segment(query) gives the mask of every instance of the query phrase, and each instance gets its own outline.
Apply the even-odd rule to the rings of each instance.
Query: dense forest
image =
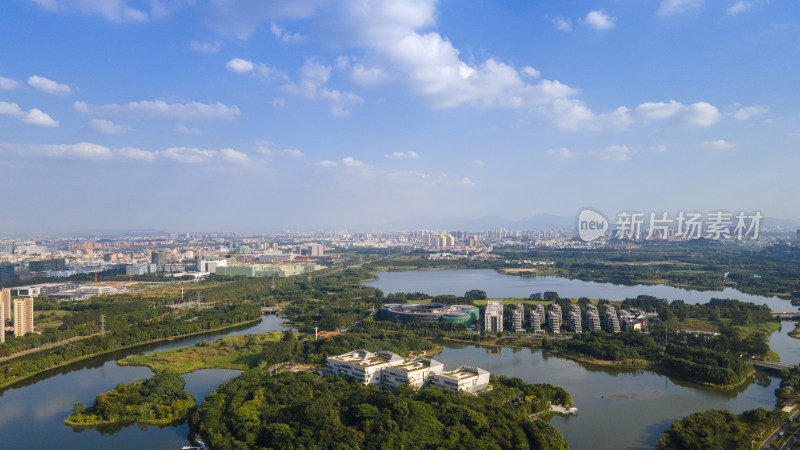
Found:
[[[678,449],[693,450],[706,450],[751,449],[754,441],[759,442],[762,437],[761,432],[765,429],[772,429],[783,421],[787,415],[778,410],[769,411],[764,408],[759,408],[737,415],[725,410],[709,410],[695,413],[683,418],[676,419],[668,430],[664,432],[656,448],[660,450]]]
[[[548,409],[551,402],[571,405],[572,400],[563,389],[550,385],[532,385],[514,378],[492,377],[493,390],[478,396],[427,388],[418,391],[406,388],[394,393],[340,377],[288,372],[269,377],[260,369],[254,369],[226,383],[210,394],[193,417],[193,426],[213,449],[299,448],[457,448],[507,449],[528,448],[557,449],[568,448],[568,444],[558,430],[542,420],[530,420],[529,415]]]
[[[160,372],[148,379],[127,384],[119,383],[112,391],[99,394],[91,407],[87,408],[80,402],[73,405],[73,413],[66,421],[67,425],[78,426],[88,426],[122,422],[138,422],[146,424],[167,424],[187,416],[196,405],[192,395],[184,391],[185,380],[177,375],[165,372]]]

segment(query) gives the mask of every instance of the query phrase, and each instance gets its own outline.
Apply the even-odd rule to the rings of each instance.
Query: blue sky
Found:
[[[800,219],[795,178],[800,162],[798,7],[791,2],[760,0],[617,0],[579,2],[428,0],[347,1],[167,0],[8,0],[0,8],[0,187],[3,191],[3,232],[65,232],[89,229],[127,229],[269,231],[290,228],[308,230],[377,227],[406,219],[499,216],[516,219],[542,213],[572,216],[585,205],[604,211],[757,210],[770,217]]]

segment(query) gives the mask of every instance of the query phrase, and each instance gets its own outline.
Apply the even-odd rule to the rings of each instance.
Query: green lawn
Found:
[[[166,371],[178,374],[188,373],[198,369],[213,368],[245,370],[256,366],[261,359],[261,353],[264,343],[280,341],[283,332],[277,330],[266,333],[247,335],[228,336],[218,340],[210,342],[205,346],[200,345],[144,355],[131,356],[117,362],[121,365],[140,366],[146,366],[155,371]]]

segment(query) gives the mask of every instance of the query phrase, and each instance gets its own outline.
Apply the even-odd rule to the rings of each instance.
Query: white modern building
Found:
[[[405,361],[402,357],[394,353],[387,351],[383,351],[375,353],[362,349],[335,356],[328,356],[326,362],[326,372],[336,375],[345,377],[354,378],[360,381],[365,385],[374,384],[379,386],[383,384],[382,371],[386,368],[403,364]]]
[[[198,268],[197,266],[199,272],[208,273],[216,273],[216,267],[222,267],[227,266],[227,260],[223,259],[218,260],[202,260],[198,261]]]
[[[488,301],[484,314],[484,330],[492,332],[503,332],[503,301]]]
[[[444,389],[462,391],[471,393],[475,393],[484,389],[488,386],[490,377],[490,372],[473,366],[462,366],[454,370],[443,372],[434,376],[432,381],[434,386]]]
[[[520,333],[524,332],[525,330],[523,325],[524,321],[524,306],[521,302],[515,306],[515,308],[512,313],[512,322],[515,332]]]
[[[444,369],[444,364],[433,359],[421,358],[416,358],[398,365],[385,367],[382,371],[382,381],[383,387],[393,390],[406,383],[415,388],[421,388],[427,385],[436,374],[441,374]]]
[[[560,305],[554,303],[550,305],[548,313],[548,326],[553,334],[561,334],[562,315],[562,311]]]
[[[463,366],[451,371],[445,371],[446,365],[438,361],[429,358],[419,357],[407,360],[389,351],[371,352],[362,349],[335,356],[327,357],[325,372],[329,374],[356,379],[366,385],[372,384],[382,388],[393,390],[406,383],[415,388],[421,388],[430,385],[445,389],[456,390],[475,393],[484,389],[489,385],[490,372],[479,368],[470,366]]]

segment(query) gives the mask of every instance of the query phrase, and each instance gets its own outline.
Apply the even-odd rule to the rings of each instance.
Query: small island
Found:
[[[87,408],[81,401],[73,405],[73,413],[65,420],[65,424],[74,427],[92,427],[105,425],[138,423],[152,425],[165,425],[187,417],[196,405],[193,396],[184,390],[185,380],[179,376],[169,372],[158,372],[151,378],[127,384],[121,382],[111,391],[99,394],[91,407]]]

